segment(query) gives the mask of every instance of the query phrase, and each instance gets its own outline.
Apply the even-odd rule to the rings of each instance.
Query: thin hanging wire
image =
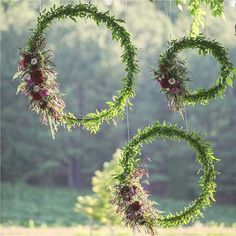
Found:
[[[188,117],[187,114],[186,105],[184,108],[184,116],[185,124],[187,132],[189,131]]]
[[[131,140],[130,139],[130,128],[129,113],[129,108],[130,110],[129,105],[129,99],[127,99],[126,106],[126,120],[127,136],[127,141]],[[125,21],[127,25],[128,19],[128,0],[125,0]]]
[[[42,4],[41,0],[39,0],[39,14],[42,10]]]
[[[168,36],[171,40],[171,28],[172,18],[171,13],[172,15],[171,2],[172,0],[164,0],[163,3],[164,1],[165,12],[169,20],[168,23],[168,34],[169,34]],[[167,5],[167,3],[166,5],[166,1],[170,2],[169,3],[169,10]]]
[[[169,29],[170,35],[169,36],[171,40],[172,26],[172,3],[171,5],[172,1],[173,0],[169,0],[169,6],[170,18]]]
[[[187,109],[185,105],[184,108],[184,117],[185,123],[186,131],[189,132],[189,125],[188,118]]]

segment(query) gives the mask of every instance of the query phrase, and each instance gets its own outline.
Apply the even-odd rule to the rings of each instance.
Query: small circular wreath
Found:
[[[125,224],[131,227],[144,227],[145,231],[155,236],[155,228],[159,226],[164,227],[174,227],[187,224],[202,215],[201,210],[209,206],[214,199],[214,194],[216,187],[215,179],[216,177],[216,172],[214,168],[214,163],[217,159],[213,156],[213,152],[209,144],[200,138],[196,133],[192,132],[187,133],[183,130],[178,128],[175,126],[171,126],[164,123],[163,125],[158,122],[153,125],[147,127],[137,133],[122,150],[122,156],[120,161],[123,171],[115,174],[114,194],[111,202],[115,207],[116,211],[122,218]],[[170,214],[164,216],[154,207],[156,202],[150,200],[149,195],[144,189],[141,183],[142,178],[146,175],[147,171],[140,167],[140,152],[143,144],[148,143],[152,143],[158,136],[167,140],[172,140],[176,141],[183,139],[196,150],[196,159],[202,166],[199,172],[203,173],[200,179],[199,184],[202,190],[198,198],[192,201],[190,205],[174,215]]]
[[[160,85],[163,91],[167,98],[169,107],[172,112],[180,112],[181,115],[183,115],[183,109],[185,104],[193,104],[199,103],[206,104],[209,100],[223,95],[227,87],[227,79],[232,71],[233,67],[229,60],[228,51],[219,43],[214,40],[208,39],[202,36],[199,36],[195,38],[184,37],[178,40],[173,40],[169,43],[169,47],[165,52],[161,54],[159,62],[159,69],[154,71],[155,79]],[[215,84],[207,89],[200,89],[192,91],[186,88],[186,83],[190,80],[185,61],[178,58],[177,54],[184,49],[190,49],[188,48],[198,49],[198,53],[203,55],[212,54],[216,59],[219,63],[221,67],[220,70],[219,78]]]
[[[58,125],[62,125],[70,128],[77,125],[82,125],[90,131],[95,133],[99,130],[100,126],[104,121],[108,122],[117,117],[123,117],[126,104],[129,98],[134,96],[134,85],[135,81],[134,76],[138,71],[138,67],[135,61],[136,49],[131,42],[130,35],[121,24],[125,22],[120,19],[116,19],[107,12],[99,12],[97,8],[92,3],[87,4],[67,5],[62,5],[58,7],[54,6],[48,11],[44,10],[37,19],[37,26],[32,30],[33,34],[29,39],[25,50],[20,49],[19,53],[21,57],[19,64],[18,71],[13,78],[14,79],[18,77],[22,79],[19,85],[18,90],[28,97],[30,105],[29,110],[35,111],[41,115],[41,121],[45,124],[49,123],[53,137]],[[51,62],[52,51],[46,48],[45,32],[54,20],[69,18],[76,22],[76,17],[94,20],[99,26],[102,22],[112,33],[112,38],[118,42],[123,49],[122,61],[125,65],[125,70],[128,74],[122,81],[122,89],[118,92],[118,96],[114,96],[112,101],[106,103],[108,108],[94,113],[90,113],[81,118],[77,118],[71,113],[63,113],[65,105],[59,90],[59,85],[56,81],[56,71],[52,68],[56,66]]]

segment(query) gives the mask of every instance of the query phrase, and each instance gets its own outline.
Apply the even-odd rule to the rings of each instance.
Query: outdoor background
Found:
[[[138,61],[140,71],[136,79],[136,97],[132,101],[134,105],[127,113],[125,120],[118,122],[117,126],[104,124],[98,134],[93,135],[81,128],[74,129],[70,133],[62,129],[56,134],[56,139],[52,140],[49,128],[40,124],[38,115],[28,111],[27,99],[22,95],[16,95],[17,81],[12,82],[12,77],[16,71],[18,58],[17,48],[25,46],[26,39],[31,35],[29,29],[34,26],[40,8],[50,7],[55,1],[58,5],[60,1],[0,0],[1,52],[1,210],[1,231],[10,226],[39,227],[88,225],[88,217],[74,210],[78,196],[91,193],[91,178],[96,170],[101,170],[104,162],[109,161],[118,148],[122,148],[128,140],[128,127],[131,138],[139,129],[158,121],[166,121],[197,132],[212,144],[216,157],[221,159],[216,168],[220,173],[217,177],[216,203],[204,213],[205,218],[198,220],[209,225],[224,225],[234,229],[236,222],[236,115],[236,88],[229,88],[224,99],[219,98],[209,102],[207,106],[186,107],[187,122],[168,111],[166,99],[155,82],[151,69],[157,67],[160,53],[167,48],[167,40],[187,35],[191,21],[185,8],[182,13],[176,6],[174,1],[157,1],[155,5],[146,0],[125,1],[121,0],[98,0],[90,1],[104,11],[109,10],[117,17],[126,19],[126,27],[131,34],[133,42],[138,49]],[[121,79],[124,74],[124,69],[120,57],[122,53],[117,42],[112,41],[110,32],[103,26],[96,27],[95,22],[79,20],[78,24],[70,20],[54,23],[48,31],[48,46],[55,51],[55,58],[61,90],[65,94],[66,110],[81,115],[103,108],[121,86]],[[199,194],[197,171],[199,167],[195,160],[193,150],[184,143],[164,142],[159,138],[154,144],[144,146],[142,151],[143,163],[149,170],[150,184],[149,189],[154,199],[160,203],[160,210],[173,212],[188,203]],[[214,38],[229,49],[231,60],[236,67],[236,38],[235,34],[236,8],[226,1],[225,19],[211,17],[209,12],[206,17],[206,26],[203,32],[207,37]],[[212,56],[202,57],[190,49],[180,54],[186,59],[191,75],[190,88],[208,87],[215,81],[219,71],[219,66]],[[79,228],[74,235],[86,235],[87,229]],[[80,1],[61,1],[61,3],[71,3]],[[218,235],[236,235],[236,234],[222,233]],[[105,236],[110,234],[100,233]],[[18,232],[14,235],[22,235]],[[147,161],[149,156],[151,162]]]

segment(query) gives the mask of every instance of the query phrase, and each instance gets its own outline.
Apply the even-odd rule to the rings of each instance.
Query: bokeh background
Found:
[[[29,29],[34,27],[39,10],[57,4],[76,3],[80,1],[16,0],[0,0],[1,52],[1,203],[1,227],[11,226],[40,227],[57,226],[61,227],[88,224],[88,217],[74,210],[78,196],[91,193],[91,178],[96,170],[101,170],[104,162],[110,161],[117,149],[122,147],[137,130],[151,124],[157,120],[161,122],[166,121],[191,130],[196,131],[212,143],[216,156],[222,160],[215,166],[220,173],[217,178],[218,189],[216,195],[216,203],[204,213],[205,218],[198,220],[209,225],[225,225],[231,227],[236,224],[236,155],[236,88],[229,88],[226,93],[224,99],[218,98],[212,101],[206,106],[199,105],[192,107],[186,107],[186,120],[168,112],[167,103],[153,77],[151,69],[157,67],[159,54],[166,48],[168,40],[186,35],[192,21],[186,10],[180,11],[176,6],[175,1],[158,1],[154,4],[143,0],[91,0],[103,11],[109,10],[116,16],[126,20],[126,27],[131,34],[133,42],[138,49],[138,61],[140,71],[136,79],[136,97],[132,101],[134,106],[127,110],[125,119],[118,122],[117,126],[104,124],[97,135],[92,135],[82,128],[74,129],[70,133],[61,128],[56,135],[56,139],[52,140],[49,128],[40,124],[38,115],[28,111],[27,99],[21,95],[16,95],[17,81],[12,82],[12,77],[16,70],[18,57],[16,48],[24,47],[26,40],[30,35]],[[70,20],[64,20],[51,25],[47,35],[49,47],[55,51],[54,59],[58,69],[58,79],[61,85],[61,91],[65,94],[66,110],[81,115],[105,107],[105,102],[110,100],[120,87],[124,69],[120,57],[122,53],[117,43],[113,41],[110,32],[103,26],[97,27],[95,23],[89,20],[80,20],[77,24]],[[164,142],[159,139],[153,144],[144,146],[142,152],[143,164],[149,170],[150,180],[149,189],[154,199],[158,201],[162,210],[174,212],[195,198],[199,192],[197,171],[199,167],[195,160],[193,150],[184,143]],[[236,39],[235,34],[236,10],[231,1],[225,1],[225,19],[211,17],[207,9],[206,25],[202,32],[208,37],[214,38],[228,48],[231,60],[236,67]],[[203,57],[191,50],[187,50],[180,54],[187,62],[191,77],[190,88],[208,87],[215,81],[220,68],[212,56]]]

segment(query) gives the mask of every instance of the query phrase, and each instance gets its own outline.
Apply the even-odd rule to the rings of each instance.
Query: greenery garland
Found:
[[[214,199],[214,194],[216,187],[215,179],[216,177],[216,172],[214,168],[214,163],[217,159],[213,156],[213,152],[210,146],[210,144],[201,139],[199,135],[193,132],[187,132],[174,126],[169,125],[164,123],[163,125],[158,122],[141,130],[134,136],[122,150],[122,157],[120,163],[123,169],[121,172],[115,174],[115,184],[113,187],[114,194],[112,204],[115,205],[116,210],[122,217],[124,222],[131,227],[143,227],[149,233],[155,236],[155,227],[174,227],[183,225],[195,220],[202,215],[201,210],[209,206]],[[175,215],[171,214],[164,216],[159,211],[154,208],[155,202],[149,199],[149,194],[142,188],[141,181],[146,174],[146,170],[140,167],[140,163],[141,159],[140,154],[142,145],[146,143],[151,143],[158,137],[164,138],[166,140],[172,140],[176,141],[183,139],[196,150],[196,159],[202,166],[199,172],[203,173],[200,179],[199,184],[202,190],[198,198],[192,201],[192,203],[181,211],[176,213]]]
[[[168,48],[165,52],[161,54],[159,64],[159,68],[154,71],[155,78],[159,83],[163,91],[166,95],[168,100],[168,104],[171,111],[175,112],[176,111],[183,113],[183,109],[185,104],[193,104],[199,103],[206,104],[209,100],[223,95],[228,85],[232,87],[232,79],[231,74],[233,70],[233,65],[229,62],[228,50],[226,49],[219,43],[214,40],[205,38],[204,36],[199,36],[195,38],[189,37],[184,37],[177,40],[172,40],[169,44]],[[216,59],[220,65],[220,69],[219,78],[215,84],[207,89],[200,89],[193,91],[186,88],[186,83],[190,80],[186,66],[185,61],[178,59],[178,53],[185,49],[191,49],[198,49],[198,54],[203,55],[212,54]]]
[[[22,79],[18,88],[18,92],[20,91],[29,98],[30,105],[30,109],[40,114],[42,123],[50,124],[53,137],[58,125],[62,125],[69,128],[82,125],[90,131],[95,133],[99,130],[100,126],[104,121],[108,122],[118,117],[123,117],[126,105],[130,97],[134,97],[135,93],[134,88],[135,81],[134,77],[138,71],[138,66],[135,60],[136,53],[136,49],[131,42],[130,35],[121,24],[123,20],[114,18],[107,12],[99,12],[95,5],[88,3],[89,4],[66,5],[62,5],[58,7],[54,6],[47,11],[45,10],[41,13],[37,19],[37,26],[32,30],[33,34],[28,41],[25,50],[20,50],[21,57],[18,71],[13,78],[14,79],[18,77]],[[106,103],[108,108],[88,114],[81,118],[77,118],[71,113],[64,113],[63,110],[65,106],[59,91],[59,85],[56,81],[56,73],[53,69],[53,64],[50,59],[53,51],[46,49],[45,30],[56,20],[69,18],[76,22],[77,18],[91,19],[95,21],[97,25],[105,24],[107,28],[111,30],[113,40],[117,41],[123,49],[122,61],[125,65],[126,76],[122,81],[122,89],[118,92],[118,96],[114,96],[112,101]]]

